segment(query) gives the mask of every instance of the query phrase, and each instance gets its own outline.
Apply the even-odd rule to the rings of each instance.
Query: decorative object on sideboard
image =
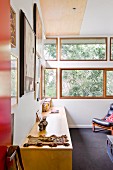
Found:
[[[42,112],[46,112],[49,111],[50,107],[50,103],[48,102],[44,102],[42,105]]]
[[[52,109],[50,113],[50,114],[54,113],[52,114],[56,113],[59,113],[59,110],[55,109]]]
[[[11,6],[10,8],[10,22],[11,34],[11,38],[10,36],[11,42],[11,47],[14,48],[16,47],[16,14],[13,8]]]
[[[59,145],[69,146],[69,141],[66,135],[59,136],[53,135],[52,135],[48,137],[41,135],[39,137],[35,137],[30,135],[28,136],[28,140],[29,138],[28,143],[26,143],[23,145],[24,147],[35,146],[41,147],[47,145],[51,147],[57,147]]]
[[[45,112],[49,111],[50,107],[52,106],[52,102],[51,98],[46,98],[44,101],[43,105],[42,103],[42,112]]]
[[[38,125],[39,127],[40,132],[41,131],[46,129],[46,127],[48,124],[47,119],[46,121],[46,116],[44,116]]]
[[[36,122],[39,122],[40,120],[40,119],[37,112],[36,113]]]

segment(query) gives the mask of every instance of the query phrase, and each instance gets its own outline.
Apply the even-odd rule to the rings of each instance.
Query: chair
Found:
[[[24,169],[21,156],[20,150],[19,146],[8,146],[10,147],[4,146],[0,146],[0,170],[24,170]]]
[[[110,109],[109,109],[107,114],[103,119],[95,118],[92,119],[92,128],[93,132],[97,132],[103,130],[110,130],[112,135],[113,135],[113,102],[110,106]],[[96,129],[95,130],[96,126],[100,128],[97,130]]]

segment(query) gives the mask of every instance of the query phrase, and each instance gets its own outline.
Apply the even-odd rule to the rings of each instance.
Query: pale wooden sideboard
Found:
[[[72,170],[72,145],[69,130],[68,126],[67,121],[65,110],[64,108],[52,107],[48,112],[44,112],[43,111],[42,116],[47,116],[48,126],[47,124],[46,130],[40,132],[39,130],[38,123],[36,122],[28,135],[31,135],[36,137],[40,135],[44,135],[48,136],[55,135],[59,136],[63,135],[67,135],[69,142],[69,146],[66,146],[60,145],[56,147],[51,147],[47,146],[39,147],[33,146],[25,147],[21,146],[21,153],[23,162],[25,169],[26,170]],[[59,110],[59,113],[51,113],[51,109],[58,110]],[[28,140],[28,138],[27,137],[23,143],[23,144],[27,142]]]

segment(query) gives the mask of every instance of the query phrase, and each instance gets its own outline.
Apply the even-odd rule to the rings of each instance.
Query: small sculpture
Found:
[[[39,130],[41,131],[46,129],[46,127],[48,124],[47,120],[46,122],[46,117],[43,117],[38,126],[39,126]]]
[[[44,135],[39,135],[41,136],[36,137],[29,135],[28,138],[28,143],[26,143],[23,145],[24,147],[35,146],[39,147],[46,146],[46,145],[50,147],[57,147],[58,145],[62,145],[67,147],[67,146],[71,145],[69,143],[69,141],[66,135],[58,136],[57,136],[53,134],[54,135],[48,136],[48,137]]]

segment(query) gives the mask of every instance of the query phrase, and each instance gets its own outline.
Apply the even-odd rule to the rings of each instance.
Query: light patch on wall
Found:
[[[7,95],[7,97],[11,95],[10,92],[11,87],[11,83],[8,81],[10,78],[10,71],[0,71],[0,97],[6,97]]]

